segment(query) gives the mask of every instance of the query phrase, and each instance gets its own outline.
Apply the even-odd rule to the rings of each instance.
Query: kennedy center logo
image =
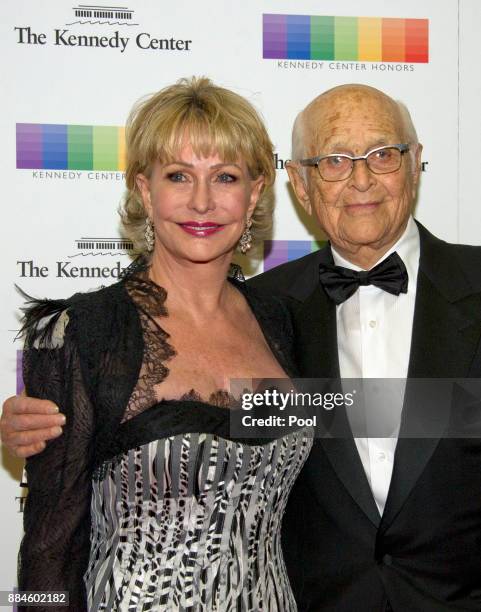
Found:
[[[425,19],[367,17],[351,17],[263,14],[263,58],[270,59],[313,60],[371,62],[428,63],[429,59],[429,21]]]
[[[124,127],[53,124],[16,123],[17,168],[22,169],[90,170],[100,170],[121,171],[125,170],[125,131]]]
[[[118,7],[91,5],[79,5],[72,8],[76,20],[65,25],[86,24],[128,25],[126,26],[140,25],[137,23],[133,23],[133,13],[135,12],[127,7]]]
[[[266,240],[264,243],[264,272],[282,264],[298,259],[316,251],[324,245],[321,242],[308,240]]]
[[[183,53],[191,51],[193,42],[191,38],[179,37],[171,32],[163,31],[154,34],[144,31],[136,31],[137,27],[142,27],[134,18],[134,11],[128,7],[89,5],[78,5],[71,8],[74,16],[70,15],[64,27],[54,28],[50,31],[41,31],[31,25],[24,24],[13,27],[17,44],[35,47],[40,46],[51,45],[59,49],[64,47],[77,48],[95,48],[109,52],[121,52],[146,51]],[[183,22],[178,22],[181,27]]]

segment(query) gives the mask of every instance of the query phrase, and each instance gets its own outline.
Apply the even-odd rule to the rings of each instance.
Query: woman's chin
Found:
[[[231,260],[237,244],[227,245],[223,247],[217,246],[213,249],[213,245],[206,245],[198,245],[194,248],[185,249],[174,251],[170,251],[170,257],[173,257],[179,264],[200,264],[219,263],[220,261]],[[160,257],[160,260],[164,258],[165,250]]]

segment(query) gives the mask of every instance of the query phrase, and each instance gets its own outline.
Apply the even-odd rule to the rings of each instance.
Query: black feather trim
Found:
[[[15,285],[16,289],[25,300],[25,304],[21,309],[23,314],[22,319],[22,325],[18,333],[16,338],[24,338],[26,347],[32,347],[35,342],[48,346],[51,342],[53,331],[61,315],[71,304],[71,299],[38,299],[28,295],[19,287]],[[41,320],[45,320],[44,324],[40,327]]]

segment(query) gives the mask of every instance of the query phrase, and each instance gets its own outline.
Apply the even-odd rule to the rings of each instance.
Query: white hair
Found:
[[[293,161],[298,161],[303,158],[304,158],[305,154],[306,145],[305,144],[305,121],[304,114],[305,110],[302,110],[297,116],[294,122],[292,130],[292,157]]]
[[[297,116],[294,122],[292,130],[292,148],[291,152],[292,160],[296,162],[305,157],[306,146],[305,125],[306,124],[305,117],[305,108]],[[307,168],[304,166],[299,166],[299,173],[305,182],[307,178]]]
[[[409,153],[410,153],[413,169],[415,168],[416,154],[419,143],[417,133],[415,128],[409,111],[406,105],[401,100],[395,100],[401,119],[402,129],[404,133],[403,136],[410,145]]]

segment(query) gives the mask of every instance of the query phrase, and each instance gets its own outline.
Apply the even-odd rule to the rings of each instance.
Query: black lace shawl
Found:
[[[134,270],[118,283],[95,292],[75,295],[65,300],[30,301],[25,310],[24,378],[28,395],[53,400],[67,417],[63,435],[49,443],[43,452],[27,460],[26,468],[29,490],[24,512],[24,535],[19,554],[19,586],[20,590],[69,591],[70,605],[56,610],[87,611],[86,596],[83,578],[88,562],[89,552],[91,479],[104,462],[120,452],[149,441],[149,435],[159,438],[159,428],[152,428],[146,414],[154,402],[148,395],[149,378],[141,379],[151,369],[147,362],[149,329],[157,339],[156,361],[158,370],[153,375],[161,378],[169,373],[165,363],[175,351],[168,343],[168,335],[152,320],[152,314],[165,316],[165,291]],[[280,298],[267,298],[238,280],[232,279],[232,283],[243,293],[256,317],[270,347],[280,364],[289,376],[297,375],[291,360],[292,331],[288,310]],[[190,410],[185,410],[186,402],[164,401],[171,417],[165,435],[190,431],[213,431],[222,426],[218,419],[222,412],[203,402],[193,401],[188,403]],[[32,611],[41,612],[42,607],[31,607]]]

